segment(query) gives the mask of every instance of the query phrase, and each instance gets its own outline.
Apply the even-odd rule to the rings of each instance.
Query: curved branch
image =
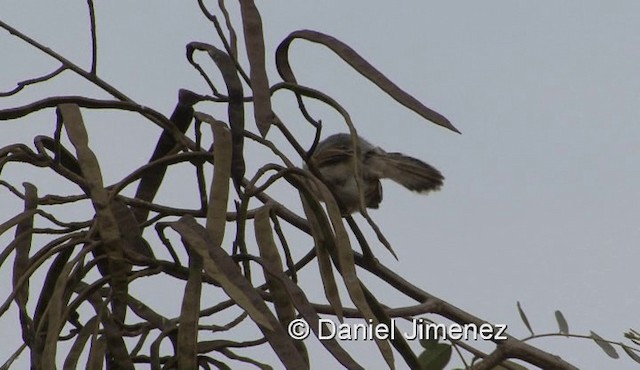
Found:
[[[0,97],[7,97],[16,94],[27,86],[33,84],[46,81],[60,74],[68,68],[63,65],[59,67],[51,73],[38,77],[18,82],[16,87],[12,90],[5,92],[0,92]]]
[[[11,34],[17,37],[36,48],[47,55],[61,62],[64,67],[70,69],[118,99],[123,101],[127,101],[133,104],[133,100],[120,91],[103,80],[96,75],[81,68],[77,65],[56,52],[24,34],[0,19],[0,27],[6,30]]]
[[[90,74],[96,76],[97,72],[97,47],[96,24],[95,11],[94,7],[93,0],[87,0],[88,10],[89,10],[90,26],[92,54]]]
[[[383,265],[374,261],[365,259],[361,254],[354,253],[356,264],[377,276],[401,292],[419,302],[432,304],[434,308],[433,313],[437,314],[458,323],[473,323],[477,325],[481,325],[487,322],[469,313],[430,294],[415,286]],[[541,368],[552,370],[573,370],[577,368],[559,357],[546,352],[507,335],[508,340],[493,340],[497,346],[496,350],[486,358],[492,359],[489,363],[493,363],[494,359],[499,359],[498,363],[507,358],[516,358],[530,363]],[[473,370],[493,368],[485,367],[479,363]]]
[[[76,104],[82,108],[97,109],[111,109],[135,112],[140,114],[171,134],[182,146],[192,149],[196,146],[182,133],[176,129],[169,119],[159,112],[151,108],[128,101],[105,100],[89,98],[81,96],[55,96],[36,101],[27,105],[6,109],[0,110],[0,121],[17,119],[47,108],[55,108],[60,104],[71,103]]]

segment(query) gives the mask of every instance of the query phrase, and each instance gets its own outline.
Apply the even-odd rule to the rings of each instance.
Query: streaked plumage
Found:
[[[440,172],[429,164],[415,158],[399,153],[388,153],[379,147],[375,146],[360,137],[358,146],[361,154],[361,161],[360,167],[362,171],[364,199],[367,208],[377,208],[382,200],[382,187],[379,179],[388,178],[410,190],[422,193],[439,190],[443,183],[444,178]],[[359,196],[354,174],[354,168],[351,159],[354,154],[351,136],[345,133],[332,135],[320,142],[312,156],[311,160],[321,173],[330,189],[341,205],[343,214],[351,214],[359,209]]]

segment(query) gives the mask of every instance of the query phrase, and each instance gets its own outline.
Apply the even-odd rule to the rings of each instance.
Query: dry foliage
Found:
[[[11,97],[27,86],[44,82],[69,69],[114,96],[112,101],[75,96],[56,96],[0,111],[0,119],[28,121],[31,114],[44,110],[55,111],[56,129],[52,134],[34,137],[35,149],[23,144],[6,145],[0,151],[0,171],[7,165],[40,167],[78,187],[80,194],[46,194],[27,182],[22,188],[1,180],[1,185],[25,203],[22,213],[5,217],[0,233],[15,229],[13,241],[1,250],[0,263],[3,267],[13,255],[13,290],[3,301],[0,312],[4,316],[12,305],[18,308],[23,343],[5,364],[6,369],[28,347],[32,369],[52,369],[62,362],[65,369],[88,368],[133,369],[137,363],[156,369],[228,368],[225,361],[240,361],[263,369],[269,366],[237,353],[256,346],[269,345],[285,368],[300,369],[311,367],[304,341],[293,340],[287,333],[288,323],[301,316],[317,332],[319,315],[366,320],[375,324],[432,314],[461,324],[472,323],[479,325],[485,321],[419,289],[378,262],[354,251],[348,232],[350,228],[360,250],[371,251],[358,225],[351,217],[344,218],[313,167],[304,171],[266,138],[270,129],[280,130],[303,161],[307,160],[320,136],[322,125],[304,108],[306,99],[315,99],[340,112],[353,135],[357,133],[346,109],[326,94],[298,83],[289,62],[290,47],[295,40],[315,43],[330,50],[399,103],[435,124],[458,132],[444,116],[428,108],[394,84],[348,46],[331,36],[310,30],[294,31],[280,43],[275,56],[281,81],[270,84],[265,67],[265,49],[260,15],[253,1],[240,0],[243,33],[249,70],[247,74],[238,58],[236,32],[222,1],[217,12],[225,18],[226,30],[202,2],[199,6],[218,33],[222,49],[199,41],[187,44],[187,59],[209,85],[211,91],[203,94],[182,90],[171,118],[138,104],[97,76],[94,10],[89,0],[94,50],[91,69],[85,70],[1,21],[0,26],[61,63],[51,74],[21,82],[16,89],[1,94]],[[116,183],[105,185],[98,159],[91,148],[83,116],[85,110],[119,110],[136,116],[164,129],[150,160]],[[544,369],[575,369],[563,360],[511,337],[495,343],[495,349],[487,354],[464,342],[424,343],[425,352],[419,357],[400,334],[393,340],[374,341],[390,369],[396,367],[397,355],[411,368],[444,368],[454,349],[469,369],[522,368],[506,359],[518,359]],[[178,164],[191,164],[196,170],[201,205],[199,209],[176,209],[153,201],[168,171]],[[150,285],[160,276],[186,283],[178,317],[163,317],[152,304],[130,293],[128,286],[140,278]],[[316,137],[313,147],[306,149],[290,134],[270,98],[282,90],[292,92]],[[408,307],[390,307],[378,301],[374,287],[367,287],[358,276],[365,269],[394,289],[417,302]],[[243,141],[252,140],[273,152],[282,163],[266,163],[256,173],[246,174]],[[311,302],[296,280],[299,272],[311,263],[317,263],[321,275],[316,289],[323,290],[329,305]],[[64,222],[42,209],[90,199],[94,212],[81,221]],[[298,191],[305,215],[298,215],[268,195],[270,186],[283,180]],[[307,234],[312,248],[304,258],[293,261],[282,225],[288,224]],[[322,340],[326,351],[348,369],[363,368],[337,340]],[[223,77],[227,93],[223,94],[193,56],[198,52],[209,56]],[[236,341],[232,330],[248,319],[257,325],[256,340]],[[229,115],[217,118],[197,110],[201,101],[227,106]],[[223,289],[215,304],[202,307],[202,290],[212,286]],[[245,105],[252,105],[258,134],[245,130]],[[217,317],[235,306],[241,313],[229,322]],[[202,143],[202,129],[210,127],[214,142]],[[124,196],[122,190],[138,181],[135,197]],[[164,261],[153,254],[164,247],[173,258]],[[372,219],[367,218],[382,242],[388,244]],[[346,287],[349,303],[339,294],[338,283]],[[256,246],[248,245],[246,233],[255,233]],[[204,174],[212,165],[214,174],[208,185]],[[61,137],[67,137],[74,148],[64,147]],[[56,226],[49,228],[35,226],[47,221]],[[34,285],[37,272],[45,278]],[[30,311],[29,298],[38,302]],[[181,246],[170,240],[179,235]],[[250,201],[261,206],[249,210]],[[187,134],[192,126],[195,140]],[[252,91],[244,92],[243,83]]]

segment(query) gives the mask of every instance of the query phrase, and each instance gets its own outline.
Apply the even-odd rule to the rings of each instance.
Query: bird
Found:
[[[444,178],[440,171],[434,167],[418,159],[396,152],[388,152],[358,136],[357,145],[359,153],[356,157],[359,161],[358,166],[362,174],[361,184],[364,197],[364,203],[367,208],[377,209],[383,198],[381,179],[390,179],[408,189],[415,192],[426,193],[439,190],[443,184]],[[354,154],[352,136],[347,133],[339,133],[330,136],[320,141],[308,160],[317,168],[326,184],[338,202],[343,216],[349,215],[360,210],[360,199],[353,162]]]

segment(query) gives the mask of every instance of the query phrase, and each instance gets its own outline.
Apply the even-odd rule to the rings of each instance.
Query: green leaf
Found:
[[[640,346],[640,333],[632,329],[630,329],[630,331],[624,334],[625,338],[629,339],[635,344],[639,346]]]
[[[420,345],[424,348],[427,349],[431,349],[437,346],[438,342],[438,338],[429,336],[429,338],[424,339],[424,338],[419,340]]]
[[[625,345],[622,345],[623,350],[627,353],[628,356],[636,362],[640,364],[640,356],[631,348]]]
[[[606,354],[612,358],[616,359],[620,357],[619,356],[617,352],[613,346],[607,341],[594,332],[590,331],[591,336],[594,340]]]
[[[422,370],[440,370],[444,369],[449,362],[451,357],[452,351],[451,345],[443,343],[439,343],[429,349],[425,349],[419,357],[418,359]]]
[[[560,333],[567,335],[569,334],[569,331],[568,324],[563,314],[558,310],[556,310],[555,313],[556,320],[558,324]]]
[[[531,335],[534,335],[534,333],[532,329],[528,319],[526,315],[521,306],[520,302],[518,300],[517,304],[517,308],[521,319],[529,331],[530,331]]]

